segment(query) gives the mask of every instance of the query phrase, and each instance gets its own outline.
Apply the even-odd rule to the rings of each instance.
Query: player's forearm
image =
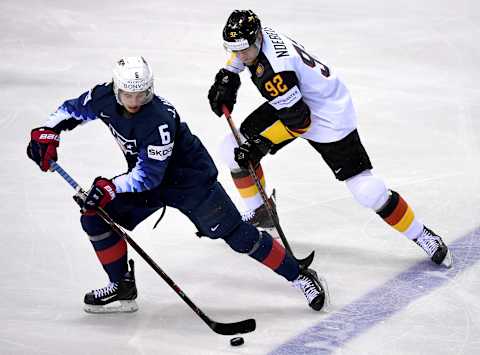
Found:
[[[88,121],[96,119],[96,114],[91,109],[88,104],[88,100],[85,100],[89,93],[83,93],[79,98],[67,100],[54,112],[49,116],[45,124],[46,127],[52,128],[59,132],[73,129],[79,125]]]
[[[130,171],[124,174],[118,176],[112,179],[118,193],[133,192],[141,192],[151,190],[159,186],[163,180],[165,169],[165,167],[161,166],[148,165],[142,164],[143,160],[139,159],[135,167]]]

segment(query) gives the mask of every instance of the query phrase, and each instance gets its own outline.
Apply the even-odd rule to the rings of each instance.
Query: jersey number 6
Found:
[[[166,124],[164,124],[158,127],[160,135],[161,140],[163,145],[169,144],[171,141],[171,136],[169,131],[168,130],[168,125]]]

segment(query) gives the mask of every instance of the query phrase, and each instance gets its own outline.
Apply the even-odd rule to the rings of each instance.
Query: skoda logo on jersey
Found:
[[[257,77],[259,78],[264,75],[265,70],[264,66],[263,66],[260,62],[257,67],[255,72]]]
[[[114,129],[112,125],[110,123],[109,128],[111,132],[114,137],[125,155],[134,155],[138,154],[136,140],[131,140],[127,139],[124,137]]]

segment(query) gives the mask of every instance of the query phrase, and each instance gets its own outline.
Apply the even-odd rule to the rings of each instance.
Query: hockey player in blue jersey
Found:
[[[201,235],[214,239],[223,239],[235,252],[244,253],[264,264],[302,290],[310,306],[315,310],[321,310],[328,301],[326,285],[313,270],[301,270],[297,262],[285,250],[283,246],[269,235],[242,221],[240,214],[231,200],[217,180],[217,169],[209,154],[197,137],[191,133],[186,123],[182,122],[175,108],[167,100],[154,94],[152,70],[143,57],[124,57],[115,63],[112,82],[98,85],[74,99],[65,101],[49,118],[44,126],[31,130],[31,139],[27,149],[28,156],[38,164],[42,171],[49,171],[49,161],[57,159],[57,150],[60,140],[60,133],[96,119],[100,120],[107,126],[122,150],[128,165],[128,171],[112,178],[96,177],[82,206],[81,225],[88,236],[100,262],[109,277],[108,286],[86,293],[84,300],[86,312],[99,312],[135,311],[137,292],[132,261],[128,269],[126,242],[109,227],[94,211],[100,206],[119,224],[130,231],[146,218],[165,205],[176,208],[192,221]]]

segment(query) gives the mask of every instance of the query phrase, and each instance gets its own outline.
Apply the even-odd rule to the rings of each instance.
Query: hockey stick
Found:
[[[271,205],[266,192],[262,185],[260,180],[256,174],[252,163],[250,161],[248,165],[248,170],[250,175],[253,179],[265,205],[268,213],[270,217],[273,222],[278,233],[286,250],[299,264],[302,269],[306,269],[310,266],[313,261],[315,251],[312,251],[306,258],[302,259],[297,259],[294,255],[292,250],[280,225],[278,215],[275,209],[273,209]],[[225,116],[233,134],[239,147],[242,143],[240,134],[235,125],[228,109],[225,105],[222,105],[222,110]]]
[[[104,209],[99,208],[97,214],[110,226],[112,230],[126,240],[126,241],[176,293],[214,332],[223,335],[233,335],[241,333],[248,333],[256,330],[256,323],[255,319],[247,319],[242,321],[230,323],[222,323],[214,321],[207,316],[203,311],[194,304],[180,288],[129,235],[106,213]],[[77,191],[76,198],[86,198],[86,193],[72,177],[56,162],[50,160],[50,169],[56,172]]]

